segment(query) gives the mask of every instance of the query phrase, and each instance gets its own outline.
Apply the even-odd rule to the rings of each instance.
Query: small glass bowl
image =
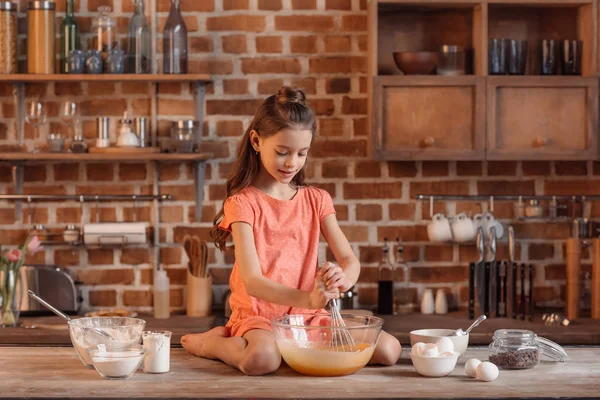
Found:
[[[147,350],[140,344],[126,346],[106,344],[99,344],[85,349],[91,359],[94,367],[99,374],[105,379],[110,379],[114,380],[121,379],[126,379],[133,375],[142,363]]]

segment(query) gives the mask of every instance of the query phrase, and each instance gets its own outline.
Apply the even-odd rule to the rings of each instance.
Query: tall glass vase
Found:
[[[18,325],[20,313],[20,303],[21,297],[18,292],[17,288],[19,287],[19,271],[6,267],[5,267],[0,275],[1,279],[1,284],[0,291],[2,297],[0,303],[0,327],[13,327]]]
[[[179,0],[171,0],[171,8],[165,26],[163,34],[163,72],[166,74],[184,74],[188,72],[188,54],[187,29],[183,18],[180,12]]]
[[[151,73],[152,56],[151,51],[151,39],[150,26],[148,20],[145,15],[144,4],[144,0],[133,0],[135,10],[128,26],[128,55],[127,53],[128,65],[127,72],[135,74],[144,74]]]

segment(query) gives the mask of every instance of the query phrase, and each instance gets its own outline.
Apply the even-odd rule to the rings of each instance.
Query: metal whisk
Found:
[[[329,301],[331,320],[330,319],[331,335],[331,345],[336,351],[353,352],[357,350],[354,340],[352,336],[346,327],[346,325],[340,313],[340,299],[332,299]]]

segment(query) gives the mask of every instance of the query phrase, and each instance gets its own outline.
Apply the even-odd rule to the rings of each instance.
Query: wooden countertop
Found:
[[[471,332],[470,345],[488,345],[491,341],[493,332],[498,329],[507,328],[529,329],[562,345],[600,345],[600,320],[582,319],[567,327],[546,327],[539,316],[535,322],[516,320],[505,318],[497,319],[493,318],[485,321]],[[66,323],[57,316],[31,318],[22,316],[21,321],[24,325],[37,325],[39,329],[9,328],[0,328],[0,345],[71,345]],[[403,316],[384,316],[385,321],[384,329],[398,338],[403,345],[409,343],[409,331],[418,329],[433,328],[465,329],[472,323],[463,312],[444,315],[432,315],[414,314]],[[146,329],[159,330],[169,330],[173,332],[172,343],[177,346],[182,335],[189,333],[204,332],[217,325],[224,325],[226,321],[223,317],[215,316],[200,318],[190,318],[183,315],[172,315],[170,319],[164,320],[157,320],[148,315],[141,315],[147,322]]]
[[[600,377],[600,348],[568,348],[570,359],[564,363],[544,362],[531,370],[501,371],[497,381],[486,383],[465,376],[463,362],[459,362],[453,373],[448,377],[433,379],[419,376],[414,369],[406,351],[396,366],[386,367],[367,367],[351,376],[332,378],[317,378],[301,376],[285,365],[273,374],[260,377],[249,377],[223,363],[191,356],[182,349],[171,349],[171,372],[164,374],[146,374],[141,370],[125,381],[105,381],[93,370],[84,368],[72,348],[24,347],[7,347],[0,351],[0,393],[0,397],[27,398],[55,397],[68,398],[283,398],[494,398],[582,398],[598,396]],[[487,350],[470,349],[465,359],[475,357],[487,360]]]

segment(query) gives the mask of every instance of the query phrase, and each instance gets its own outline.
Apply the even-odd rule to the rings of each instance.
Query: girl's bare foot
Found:
[[[188,352],[196,356],[212,359],[217,359],[210,350],[216,348],[214,343],[221,339],[225,339],[225,327],[221,326],[212,329],[206,332],[198,334],[192,334],[184,335],[181,339],[181,344],[186,350]]]

